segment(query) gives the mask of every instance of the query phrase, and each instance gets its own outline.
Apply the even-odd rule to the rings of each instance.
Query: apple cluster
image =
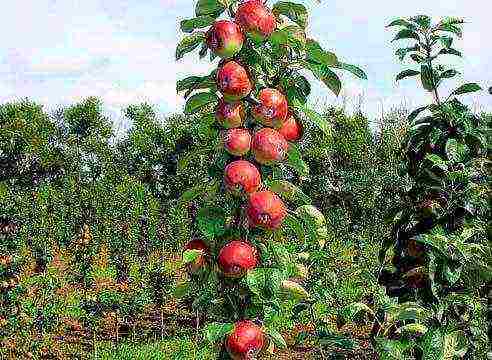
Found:
[[[302,135],[302,125],[289,110],[286,96],[277,88],[262,88],[253,100],[252,93],[254,85],[248,69],[236,56],[242,49],[248,35],[256,41],[266,41],[276,28],[277,20],[272,11],[261,0],[248,0],[239,4],[234,20],[217,20],[206,33],[206,41],[208,48],[221,59],[216,75],[216,85],[222,96],[215,110],[215,118],[223,129],[221,133],[223,146],[235,159],[226,166],[224,172],[224,184],[226,189],[236,196],[246,199],[246,210],[249,226],[271,231],[279,229],[287,214],[287,209],[281,198],[275,193],[263,187],[259,166],[269,166],[277,164],[286,158],[290,142],[299,141]],[[253,244],[243,239],[235,239],[227,243],[219,252],[216,261],[223,276],[230,278],[241,278],[250,270],[255,268],[259,262],[258,250]],[[248,320],[244,320],[235,324],[234,329],[228,336],[225,345],[228,352],[233,359],[249,359],[264,347],[265,335],[261,327]],[[201,254],[190,266],[192,272],[205,265],[210,256],[210,252],[206,244],[201,240],[193,240],[186,245],[186,250],[198,250]],[[245,127],[246,118],[249,112],[257,125],[254,132]],[[251,162],[245,157],[250,156]]]

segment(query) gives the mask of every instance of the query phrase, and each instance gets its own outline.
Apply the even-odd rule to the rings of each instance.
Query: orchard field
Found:
[[[397,81],[418,81],[429,102],[415,109],[395,108],[373,119],[358,109],[350,113],[342,107],[313,108],[310,97],[313,78],[337,96],[343,86],[338,74],[345,72],[364,82],[367,78],[365,70],[323,48],[308,29],[309,13],[302,1],[198,0],[190,4],[190,16],[180,23],[183,34],[176,50],[176,61],[188,55],[210,60],[215,68],[209,75],[190,74],[177,82],[177,91],[187,99],[183,112],[163,117],[150,104],[135,104],[123,110],[130,129],[122,136],[115,136],[113,121],[104,115],[104,104],[95,97],[51,112],[29,99],[0,104],[0,359],[372,359],[415,360],[492,359],[492,265],[490,203],[492,113],[476,113],[468,104],[475,94],[488,91],[473,83],[456,81],[455,60],[465,56],[455,45],[467,29],[464,19],[445,17],[437,20],[425,15],[395,19],[386,26],[394,35],[395,62],[403,62],[401,72],[393,75]]]

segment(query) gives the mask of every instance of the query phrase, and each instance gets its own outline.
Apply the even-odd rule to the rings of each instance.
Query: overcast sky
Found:
[[[103,99],[107,110],[117,120],[126,105],[145,101],[153,104],[164,113],[178,111],[183,107],[183,99],[175,93],[175,80],[190,74],[205,74],[211,66],[206,61],[200,62],[197,56],[188,56],[176,64],[173,52],[180,35],[177,31],[179,20],[193,16],[194,0],[16,0],[3,2],[0,17],[0,103],[26,96],[52,108],[58,105],[72,103],[88,96],[97,96]],[[344,76],[344,94],[351,100],[363,95],[365,110],[373,117],[395,105],[417,106],[426,100],[420,88],[411,80],[395,84],[394,77],[401,67],[394,55],[395,47],[390,44],[392,34],[384,26],[396,16],[410,16],[422,13],[438,16],[464,16],[469,23],[465,26],[465,39],[457,46],[463,49],[466,57],[459,65],[465,80],[479,82],[484,88],[492,85],[492,46],[490,24],[492,0],[377,0],[373,1],[351,0],[323,0],[320,6],[312,0],[296,0],[306,4],[313,11],[309,28],[310,36],[319,40],[325,48],[334,51],[345,62],[356,64],[365,69],[369,77],[368,81],[355,80],[350,76]],[[492,112],[492,97],[484,90],[481,96],[468,96],[465,101]],[[317,86],[312,102],[340,103],[330,92]]]

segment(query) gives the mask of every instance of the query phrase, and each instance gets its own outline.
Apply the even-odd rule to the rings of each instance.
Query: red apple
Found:
[[[279,128],[283,125],[287,117],[288,111],[288,104],[284,95],[276,89],[270,88],[265,88],[260,91],[258,98],[260,104],[253,107],[252,112],[256,120],[265,126]]]
[[[247,214],[250,224],[267,230],[275,230],[280,227],[287,214],[287,210],[283,201],[273,192],[266,190],[257,192],[250,194],[247,210]]]
[[[258,163],[266,165],[272,165],[284,159],[287,153],[289,146],[285,138],[276,130],[269,128],[263,128],[255,133],[252,142],[252,148],[255,159]]]
[[[279,130],[278,130],[280,134],[284,136],[284,138],[288,141],[294,142],[298,141],[302,137],[303,131],[302,125],[300,123],[292,114],[287,115],[287,119]]]
[[[234,360],[242,360],[255,359],[258,354],[263,348],[265,344],[265,334],[261,327],[260,327],[251,321],[247,320],[243,320],[236,323],[235,322],[233,331],[228,336],[225,343],[226,349],[230,356]]]
[[[252,89],[252,85],[248,73],[244,67],[234,61],[227,61],[218,69],[217,76],[217,83],[218,89],[222,92],[223,96],[226,101],[234,101],[239,100],[249,95]]]
[[[258,256],[256,248],[249,243],[238,240],[234,240],[225,245],[220,251],[218,257],[218,264],[224,275],[224,276],[232,278],[238,278],[243,276],[250,270],[256,267],[258,263]]]
[[[248,130],[243,128],[236,128],[227,130],[222,133],[223,139],[224,147],[229,154],[236,156],[241,156],[245,155],[250,151],[251,143],[251,136]]]
[[[257,168],[250,162],[243,160],[239,160],[228,164],[225,170],[224,181],[227,188],[237,194],[247,194],[255,192],[260,188],[261,182],[261,176]]]
[[[235,19],[236,23],[246,32],[259,41],[263,40],[272,34],[276,27],[276,18],[272,11],[264,5],[262,1],[256,0],[248,0],[239,5]]]
[[[237,24],[228,20],[217,20],[207,33],[206,38],[207,45],[211,50],[216,55],[222,58],[230,58],[237,54],[242,48],[244,41],[244,36],[241,30]]]
[[[221,98],[216,109],[216,119],[223,127],[228,129],[232,128],[236,128],[242,126],[244,122],[246,115],[244,106],[242,102],[238,101],[232,102],[228,102]]]

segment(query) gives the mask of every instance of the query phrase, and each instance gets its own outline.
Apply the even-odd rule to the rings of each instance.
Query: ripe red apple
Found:
[[[252,148],[256,161],[261,164],[267,165],[271,165],[283,160],[287,153],[289,145],[285,138],[276,130],[269,128],[263,128],[255,133],[252,142]]]
[[[287,214],[287,211],[284,202],[273,192],[266,190],[264,191],[259,191],[251,194],[248,201],[247,214],[250,224],[267,230],[275,230],[280,227]]]
[[[252,85],[247,72],[246,69],[235,61],[228,61],[219,68],[217,74],[217,83],[218,89],[222,92],[223,96],[226,101],[234,101],[239,100],[249,95],[252,89]]]
[[[216,119],[223,127],[228,129],[232,128],[236,128],[242,126],[246,115],[244,106],[242,102],[238,101],[231,102],[227,102],[223,99],[221,99],[218,104],[216,108]]]
[[[206,259],[205,257],[209,252],[208,246],[200,239],[194,239],[187,243],[184,248],[186,250],[197,250],[201,251],[201,254],[193,263],[189,264],[189,269],[192,273],[197,271],[205,265]]]
[[[258,0],[248,0],[239,5],[235,19],[236,23],[246,32],[259,41],[263,40],[267,37],[271,35],[276,28],[276,18],[272,11],[264,5],[262,1]]]
[[[242,360],[255,359],[257,355],[263,348],[265,344],[265,337],[264,332],[261,327],[260,327],[251,321],[247,320],[243,320],[236,323],[235,322],[233,331],[227,337],[225,346],[228,353],[233,360]]]
[[[207,33],[206,38],[207,45],[211,50],[216,55],[222,58],[230,58],[237,54],[242,48],[244,41],[244,36],[241,30],[237,24],[228,20],[219,20],[215,22]]]
[[[269,127],[280,128],[284,123],[287,118],[288,112],[288,104],[284,95],[276,89],[270,88],[265,88],[260,91],[258,98],[260,104],[253,107],[253,115],[257,121],[264,125]]]
[[[244,276],[248,270],[255,268],[258,262],[258,256],[256,248],[249,243],[238,240],[234,240],[225,245],[220,251],[218,257],[218,264],[224,275],[224,276],[232,278],[238,278]]]
[[[224,180],[226,187],[237,194],[252,193],[258,190],[261,184],[261,176],[257,168],[250,162],[243,160],[238,160],[227,165],[225,169]]]
[[[223,139],[224,147],[226,151],[235,156],[241,156],[245,155],[250,151],[251,143],[251,136],[248,130],[243,128],[237,128],[233,129],[225,130],[222,134]]]
[[[301,123],[291,114],[287,115],[287,119],[279,130],[278,130],[280,134],[284,136],[284,138],[288,141],[295,142],[299,140],[301,138],[303,133],[303,129]]]

